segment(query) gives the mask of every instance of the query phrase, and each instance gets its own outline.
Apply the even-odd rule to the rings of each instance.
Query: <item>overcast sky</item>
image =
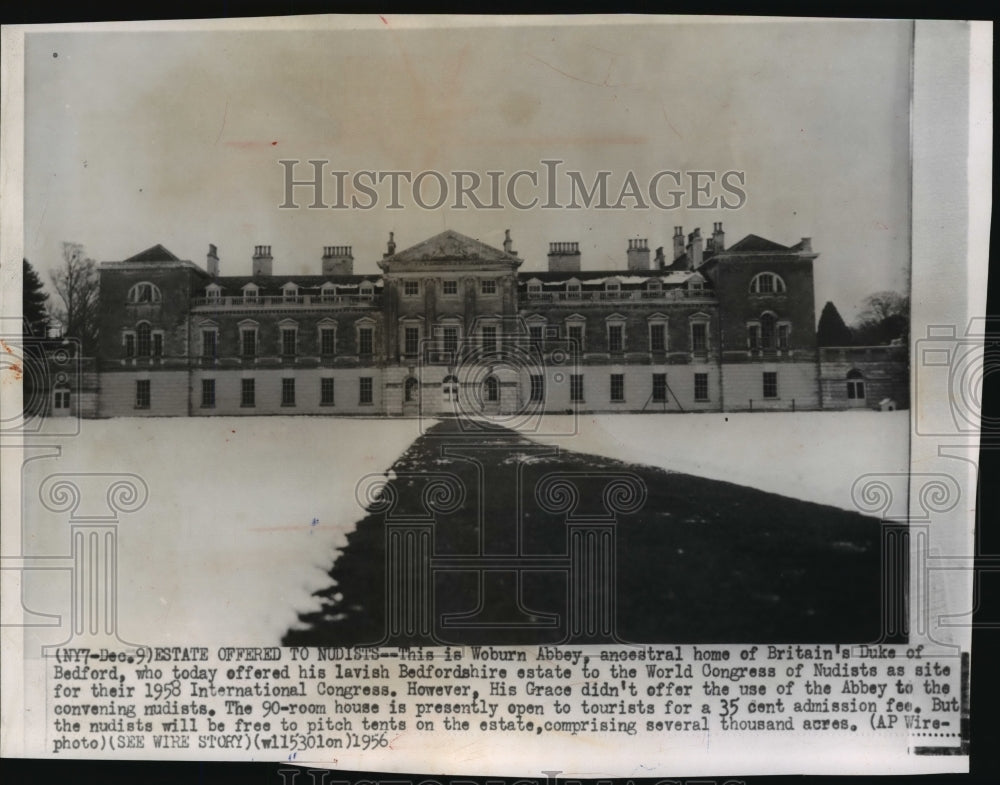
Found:
[[[160,242],[180,257],[202,263],[209,243],[218,244],[223,274],[248,274],[254,244],[272,245],[275,273],[318,273],[323,245],[353,245],[356,272],[376,272],[390,229],[402,249],[448,227],[499,246],[508,227],[527,270],[544,269],[548,241],[580,241],[585,270],[624,267],[627,238],[641,237],[669,249],[675,224],[710,235],[713,222],[723,221],[729,245],[750,232],[787,244],[813,237],[817,310],[832,299],[849,321],[864,296],[880,289],[908,290],[909,240],[909,89],[911,24],[900,22],[657,23],[540,27],[401,30],[389,22],[365,31],[32,33],[26,38],[25,255],[40,270],[58,264],[62,240],[80,241],[97,260],[119,260]],[[630,170],[643,187],[658,170],[745,170],[747,203],[738,210],[636,209],[527,210],[488,210],[415,207],[404,187],[404,210],[388,210],[388,184],[381,186],[375,209],[309,210],[306,188],[296,192],[302,209],[279,210],[284,191],[281,159],[327,159],[334,170],[476,171],[541,171],[540,160],[554,157],[589,180],[608,169],[612,202]],[[332,177],[325,198],[335,201]]]

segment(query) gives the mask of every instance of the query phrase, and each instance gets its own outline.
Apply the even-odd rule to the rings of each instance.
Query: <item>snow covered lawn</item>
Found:
[[[346,537],[365,513],[355,498],[355,483],[366,474],[385,471],[421,433],[418,420],[259,417],[186,419],[125,419],[82,422],[82,435],[64,440],[62,456],[28,461],[24,467],[25,553],[39,555],[69,553],[67,517],[48,512],[38,503],[38,486],[51,473],[118,472],[139,474],[149,485],[149,502],[140,512],[123,516],[119,531],[119,630],[128,642],[147,644],[276,644],[302,612],[320,607],[312,592],[330,585],[327,573]],[[907,471],[908,412],[809,412],[772,414],[604,415],[580,417],[576,435],[556,437],[524,432],[531,439],[578,452],[595,454],[745,485],[791,497],[852,510],[851,486],[859,474]],[[26,576],[26,598],[31,609],[43,613],[69,613],[69,575],[37,571]],[[37,630],[45,644],[65,640],[64,630]],[[551,430],[566,431],[572,420],[562,416]]]
[[[61,457],[28,462],[25,467],[26,552],[37,554],[68,553],[69,533],[65,516],[47,512],[38,502],[38,487],[44,478],[55,472],[119,472],[139,474],[149,486],[149,502],[137,513],[122,516],[119,528],[119,629],[125,640],[145,644],[249,643],[275,645],[301,611],[320,605],[310,594],[330,583],[326,572],[364,511],[355,498],[355,483],[366,474],[385,471],[419,434],[419,422],[305,417],[83,420],[81,436],[65,440]],[[68,581],[54,580],[52,572],[28,574],[32,611],[68,612]]]
[[[604,456],[752,487],[777,494],[857,512],[861,511],[852,503],[851,488],[857,478],[866,473],[906,473],[908,469],[909,437],[909,411],[881,412],[860,410],[835,412],[809,412],[643,415],[580,415],[574,435],[542,435],[570,433],[573,429],[572,417],[547,417],[537,434],[525,433],[529,438],[565,449]]]

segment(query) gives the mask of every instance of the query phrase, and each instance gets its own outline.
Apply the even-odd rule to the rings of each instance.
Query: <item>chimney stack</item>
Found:
[[[516,256],[518,254],[512,250],[512,240],[510,234],[510,229],[505,229],[505,236],[503,244],[503,249],[505,253]]]
[[[722,222],[716,222],[713,224],[712,247],[714,253],[718,253],[724,251],[724,234]]]
[[[548,269],[552,272],[580,272],[581,257],[578,242],[551,242],[549,246],[548,261]]]
[[[627,259],[627,266],[630,271],[647,271],[651,269],[650,264],[650,253],[647,239],[630,239],[628,242]]]
[[[683,228],[682,226],[675,226],[673,238],[673,259],[674,261],[681,257],[685,252],[685,244]]]
[[[322,275],[326,276],[349,275],[353,275],[353,255],[351,246],[324,246],[323,250],[322,265]]]
[[[273,259],[270,245],[256,245],[252,261],[252,276],[272,276],[272,269]]]
[[[214,278],[219,276],[219,260],[217,252],[217,247],[213,244],[209,244],[209,249],[206,258],[206,266],[208,274]]]
[[[654,266],[653,264],[654,269],[661,270],[666,266],[665,256],[664,252],[664,248],[661,246],[656,249],[655,253]]]
[[[696,228],[693,232],[688,235],[687,255],[688,254],[689,269],[694,270],[702,264],[703,248],[700,228]]]
[[[802,237],[800,243],[800,252],[805,253],[812,253],[811,237]]]
[[[394,240],[394,232],[390,230],[389,235],[389,239],[387,243],[387,252],[383,256],[385,258],[391,256],[395,253],[396,249],[396,244]]]

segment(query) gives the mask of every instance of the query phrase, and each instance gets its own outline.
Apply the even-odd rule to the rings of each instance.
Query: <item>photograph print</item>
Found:
[[[77,570],[102,569],[80,597],[69,590],[80,575],[24,570],[26,614],[67,619],[65,627],[29,626],[30,644],[50,647],[85,634],[73,618],[100,618],[100,637],[135,644],[232,644],[320,646],[648,643],[869,644],[906,641],[906,518],[886,509],[883,486],[905,503],[909,465],[910,99],[913,24],[905,21],[622,19],[438,19],[337,23],[48,30],[24,36],[24,323],[9,325],[24,355],[24,428],[40,446],[24,453],[20,545],[25,562],[71,551]],[[69,540],[69,525],[87,520],[97,535]]]

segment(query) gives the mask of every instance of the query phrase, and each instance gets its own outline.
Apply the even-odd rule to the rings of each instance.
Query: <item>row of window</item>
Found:
[[[240,327],[240,355],[245,358],[255,358],[258,353],[258,327]],[[280,329],[279,346],[282,356],[293,356],[297,355],[298,329],[294,327],[284,327]],[[218,357],[218,330],[213,328],[202,329],[201,338],[202,357],[213,358]],[[324,327],[319,329],[319,342],[320,354],[324,356],[332,356],[336,354],[336,329],[332,327]],[[358,327],[357,332],[357,347],[359,355],[372,355],[374,351],[374,327]]]
[[[757,275],[752,279],[749,290],[751,294],[781,294],[786,292],[786,285],[781,277],[771,272],[765,272]],[[162,299],[160,289],[152,282],[140,282],[131,287],[128,293],[128,302],[133,303],[159,303]],[[404,279],[403,284],[403,295],[407,297],[418,297],[421,291],[421,281],[417,279]],[[488,296],[497,295],[497,280],[483,278],[480,282],[480,294]],[[294,282],[288,282],[281,287],[282,297],[288,300],[297,300],[299,288]],[[251,301],[259,297],[260,287],[253,282],[242,286],[242,297]],[[458,280],[443,280],[442,293],[446,296],[458,296]],[[374,293],[374,284],[368,280],[359,284],[358,291],[361,297],[371,297]],[[217,284],[210,284],[205,290],[207,299],[218,299],[223,289]],[[543,290],[541,281],[531,279],[527,284],[528,295],[541,294]],[[573,279],[565,283],[565,290],[571,294],[580,294],[582,286],[580,281]],[[605,281],[604,292],[616,292],[621,290],[621,282],[613,278]],[[333,296],[339,289],[334,283],[326,283],[320,289],[321,297],[325,295]],[[646,281],[645,287],[649,291],[661,291],[663,282],[653,278]],[[703,286],[701,280],[691,280],[689,288],[699,289]],[[345,289],[354,287],[339,287]]]
[[[332,283],[323,284],[319,289],[319,302],[326,300],[333,301],[338,294],[352,294],[356,291],[361,298],[373,298],[375,288],[373,283],[366,281],[357,286],[344,285],[338,286]],[[260,286],[255,283],[247,283],[240,289],[243,300],[248,303],[257,301],[260,297]],[[290,302],[298,301],[300,287],[292,282],[288,282],[281,287],[281,299]],[[222,287],[217,284],[211,284],[205,288],[206,300],[219,300],[222,295]]]
[[[255,378],[241,378],[240,401],[241,407],[248,408],[256,407],[257,401]],[[137,409],[149,409],[151,405],[151,391],[150,380],[136,380],[135,405]],[[212,408],[216,407],[216,379],[201,379],[201,408]],[[283,378],[281,382],[281,406],[296,406],[296,378]],[[323,377],[320,381],[320,405],[331,406],[335,404],[335,379]],[[373,403],[373,377],[361,377],[358,381],[358,404],[369,405]]]
[[[666,373],[652,373],[652,390],[650,400],[654,403],[668,403],[668,395],[672,394],[668,385]],[[624,374],[616,373],[609,376],[609,396],[611,402],[626,402],[625,379]],[[693,388],[695,402],[709,402],[709,386],[707,373],[694,373]],[[584,374],[571,374],[570,379],[570,401],[576,403],[581,403],[585,401],[584,394]],[[532,376],[532,400],[541,401],[542,397],[535,397],[536,379],[539,386],[539,391],[543,390],[544,379],[540,376]]]
[[[666,373],[652,373],[652,403],[667,403],[672,392],[668,386]],[[625,374],[616,373],[609,376],[609,396],[611,402],[626,402]],[[240,406],[246,408],[256,407],[256,379],[244,377],[241,381]],[[693,393],[695,402],[709,402],[709,382],[707,373],[695,373],[693,379]],[[281,384],[280,406],[292,407],[296,405],[296,378],[282,378]],[[201,379],[201,408],[214,408],[216,404],[216,379]],[[319,405],[330,406],[335,405],[335,378],[320,378]],[[762,398],[767,399],[778,399],[778,385],[777,372],[763,372],[762,377]],[[373,377],[360,377],[358,381],[358,403],[363,406],[373,404]],[[149,409],[151,404],[150,380],[136,380],[136,408]],[[530,402],[543,402],[545,398],[545,381],[543,375],[530,375],[529,398]],[[485,402],[498,402],[500,397],[500,384],[495,376],[488,376],[483,383],[482,397]],[[584,374],[570,374],[570,402],[584,403]],[[449,376],[441,383],[445,402],[457,401],[458,383],[457,377]],[[410,376],[404,384],[405,399],[408,403],[416,399],[418,382]],[[863,381],[853,381],[849,382],[849,397],[864,398]]]
[[[403,279],[402,294],[406,297],[418,297],[421,292],[421,281],[417,279]],[[493,279],[481,279],[479,289],[481,295],[488,296],[496,295],[498,290],[497,285],[497,281]],[[459,292],[458,280],[444,280],[442,283],[442,294],[445,296],[457,296]]]
[[[571,297],[582,295],[582,281],[575,279],[571,279],[563,284],[558,285],[558,291],[564,291]],[[526,290],[529,296],[543,295],[543,283],[535,279],[527,281]],[[617,293],[622,291],[621,281],[612,278],[604,281],[602,288],[605,293]],[[648,292],[659,292],[663,290],[663,283],[658,279],[653,278],[645,280],[644,290]],[[687,290],[698,291],[704,289],[704,281],[698,275],[688,281]]]
[[[648,325],[649,351],[662,352],[668,349],[666,322],[653,322]],[[610,322],[607,326],[607,350],[612,353],[622,353],[626,346],[625,324]],[[244,357],[255,357],[258,352],[258,327],[240,327],[240,354]],[[280,351],[283,356],[295,356],[298,352],[298,327],[282,327],[280,331]],[[708,323],[699,321],[691,323],[691,346],[693,352],[706,352],[708,345]],[[486,352],[498,351],[500,338],[498,327],[494,325],[483,325],[479,331],[479,346]],[[420,353],[421,328],[408,326],[403,329],[403,353],[412,357]],[[457,352],[460,338],[460,329],[456,326],[444,326],[440,333],[440,346],[444,352]],[[336,355],[336,328],[321,327],[319,331],[319,346],[321,356]],[[202,357],[216,358],[218,349],[218,329],[202,329]],[[566,335],[574,349],[584,350],[585,324],[581,321],[566,324]],[[359,355],[371,355],[374,349],[374,327],[359,327],[357,333]],[[529,338],[540,349],[546,340],[545,325],[533,324],[529,326]],[[132,344],[126,342],[126,355],[131,356]],[[787,330],[780,333],[783,342],[787,344]],[[548,338],[558,337],[550,333]]]
[[[772,314],[764,314],[759,321],[748,324],[748,346],[751,351],[770,350],[787,350],[789,344],[790,324],[778,323]],[[163,355],[163,333],[152,331],[148,323],[140,323],[135,331],[125,335],[125,357],[158,357]],[[626,351],[625,324],[609,322],[607,326],[607,350],[612,354]],[[651,322],[648,326],[649,351],[662,352],[668,349],[666,322]],[[258,352],[258,328],[243,326],[240,330],[240,354],[244,357],[255,357]],[[298,352],[298,328],[284,326],[280,331],[280,351],[283,356],[295,356]],[[708,345],[708,323],[700,321],[691,323],[691,351],[706,352]],[[336,355],[336,328],[323,326],[319,331],[320,355],[331,356]],[[421,329],[416,327],[405,327],[403,333],[403,353],[415,357],[419,352]],[[357,334],[359,355],[371,355],[374,351],[374,327],[359,327]],[[202,329],[202,357],[216,358],[218,349],[218,330]],[[499,348],[497,326],[488,325],[480,328],[480,346],[486,351],[495,351]],[[459,344],[459,327],[446,326],[441,329],[441,347],[446,352],[456,352]],[[567,323],[566,336],[577,350],[584,350],[584,323]],[[538,348],[544,345],[546,330],[544,324],[530,324],[529,338]]]

